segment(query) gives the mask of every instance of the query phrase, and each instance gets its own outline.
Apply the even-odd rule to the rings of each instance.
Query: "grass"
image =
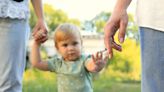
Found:
[[[29,70],[25,72],[24,76],[23,85],[23,92],[57,92],[57,89],[56,78],[55,74],[47,72],[43,72],[35,70],[29,69]],[[120,82],[114,81],[108,78],[104,77],[98,77],[100,78],[96,78],[93,83],[94,87],[94,92],[140,92],[140,83],[132,82]],[[103,76],[102,74],[101,76]]]
[[[94,92],[140,92],[140,84],[138,83],[125,83],[119,82],[105,81],[98,80],[94,82]]]

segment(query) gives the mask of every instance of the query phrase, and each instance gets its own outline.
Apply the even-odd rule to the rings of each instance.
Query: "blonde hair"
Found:
[[[58,42],[70,39],[74,36],[79,37],[82,43],[82,38],[80,32],[80,30],[76,25],[68,23],[64,23],[64,24],[59,25],[56,29],[54,33],[54,40],[55,46],[57,49],[57,44]]]

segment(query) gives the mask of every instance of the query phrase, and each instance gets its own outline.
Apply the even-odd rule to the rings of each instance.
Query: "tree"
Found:
[[[108,13],[102,12],[101,13],[97,15],[92,19],[84,22],[84,29],[90,29],[90,31],[92,31],[96,29],[97,32],[103,32],[103,28],[105,25],[108,19],[111,14],[112,13]],[[91,28],[87,28],[88,26],[86,25],[90,25],[89,24],[91,25],[88,27],[93,27]]]
[[[103,29],[106,23],[110,17],[111,15],[111,13],[103,12],[101,12],[101,13],[97,15],[92,19],[83,23],[86,24],[84,25],[88,25],[89,22],[91,26],[92,25],[93,28],[96,28],[97,32],[103,32]],[[129,38],[134,39],[137,41],[137,45],[139,41],[138,26],[135,24],[134,19],[134,18],[132,14],[128,14],[129,18],[128,20],[129,20],[127,28],[126,36]],[[84,26],[86,27],[88,26]],[[91,27],[90,29],[92,29]]]
[[[50,5],[46,4],[44,4],[44,13],[46,22],[49,28],[50,33],[54,31],[55,29],[59,24],[67,22],[72,23],[79,26],[80,25],[80,21],[76,19],[69,19],[66,13],[61,10],[55,9]],[[30,11],[31,9],[30,13],[31,11],[30,24],[30,25],[32,29],[35,25],[36,21],[36,17],[34,13],[34,11],[31,5],[30,6]]]

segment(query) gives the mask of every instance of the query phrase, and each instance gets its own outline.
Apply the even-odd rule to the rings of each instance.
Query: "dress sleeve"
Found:
[[[91,55],[85,55],[84,64],[85,69],[89,72],[86,67],[87,64],[91,59],[92,58]]]
[[[90,62],[91,57],[92,59],[91,55],[86,55],[84,61],[84,66],[86,66],[88,62],[89,60]]]
[[[58,72],[58,71],[62,64],[62,60],[58,58],[55,57],[55,58],[50,59],[48,62],[48,67],[51,72]]]

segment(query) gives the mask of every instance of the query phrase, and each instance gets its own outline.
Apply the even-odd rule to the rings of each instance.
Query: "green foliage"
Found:
[[[99,32],[99,33],[103,32],[103,29],[105,25],[107,20],[108,20],[108,18],[111,14],[112,13],[101,12],[100,14],[96,15],[93,19],[85,21],[83,25],[84,26],[83,29],[89,31],[95,32]]]
[[[50,31],[54,31],[55,28],[60,24],[68,21],[68,18],[66,14],[61,10],[56,10],[51,7],[53,6],[45,5],[44,6],[44,12],[45,18],[49,27]]]
[[[42,72],[35,69],[31,69],[27,70],[24,74],[23,87],[23,92],[55,92],[53,91],[57,92],[56,79],[55,75],[53,73],[47,72]]]
[[[104,27],[108,19],[111,15],[111,13],[102,12],[99,14],[93,19],[92,20],[94,24],[97,28],[98,33],[99,32],[102,32],[103,31],[103,27]]]
[[[55,30],[55,29],[59,24],[67,22],[72,23],[76,25],[80,25],[80,21],[76,19],[69,19],[66,13],[61,10],[56,9],[51,6],[52,5],[45,4],[44,7],[44,14],[46,22],[49,28],[50,33],[51,32]],[[35,26],[37,18],[36,17],[35,12],[34,14],[34,10],[31,5],[30,8],[31,12],[30,10],[31,13],[30,22],[31,29],[32,28]]]
[[[97,20],[95,23],[95,24],[97,28],[97,32],[102,32],[103,30],[104,25],[105,27],[106,22],[105,21]]]
[[[139,45],[137,45],[135,40],[131,39],[129,39],[127,38],[124,43],[123,45],[122,43],[123,49],[122,47],[123,51],[121,52],[119,52],[114,50],[114,57],[110,60],[109,61],[108,65],[105,72],[110,75],[112,75],[109,77],[114,78],[114,80],[123,81],[130,81],[128,80],[135,81],[140,81],[141,70],[140,63],[140,49]]]
[[[109,17],[110,19],[111,13],[103,12],[101,12],[101,13],[97,15],[92,19],[88,22],[94,26],[92,27],[95,27],[97,32],[103,32],[103,29],[105,25],[108,20]],[[127,28],[126,36],[130,38],[135,39],[137,42],[138,44],[139,40],[138,28],[134,21],[134,16],[132,14],[128,14],[128,20],[129,20]]]
[[[34,28],[35,25],[37,20],[36,16],[33,9],[31,3],[30,6],[30,17],[29,21],[30,25],[30,28]]]
[[[141,88],[140,87],[140,83],[129,83],[115,82],[111,80],[103,79],[101,78],[95,81],[94,82],[94,92],[140,92]]]

